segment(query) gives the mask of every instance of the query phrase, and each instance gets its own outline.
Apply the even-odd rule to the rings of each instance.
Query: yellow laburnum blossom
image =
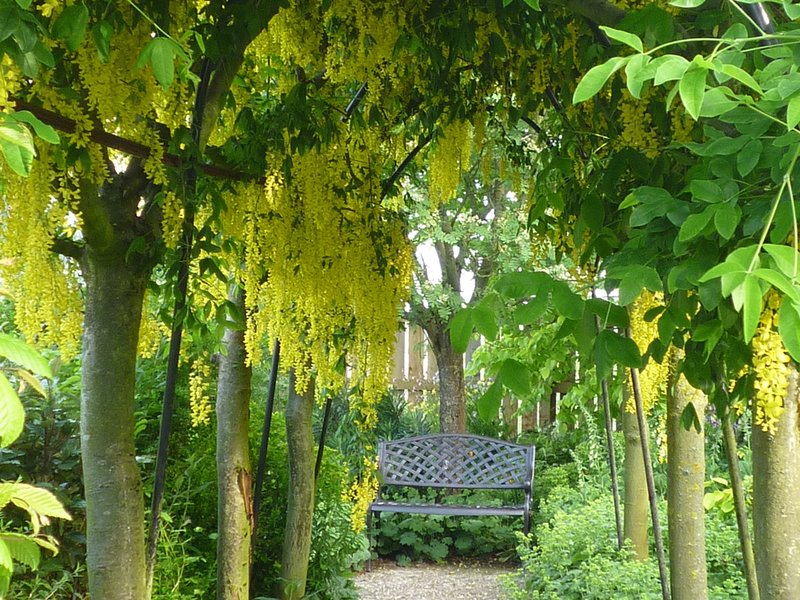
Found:
[[[649,322],[644,319],[644,315],[653,308],[663,305],[663,296],[660,292],[654,294],[648,290],[644,290],[634,303],[630,311],[630,318],[632,337],[640,352],[644,354],[652,341],[658,337],[657,319]],[[669,361],[665,359],[660,363],[651,360],[639,373],[639,381],[643,407],[646,414],[665,395],[667,382],[669,374]],[[636,412],[632,394],[625,407],[628,412]]]
[[[209,424],[211,415],[213,411],[209,390],[211,373],[211,366],[206,362],[202,362],[198,360],[193,363],[189,379],[189,395],[191,426],[195,428]]]
[[[777,331],[777,314],[782,298],[772,290],[768,295],[756,332],[751,344],[752,350],[752,364],[755,375],[755,423],[768,433],[774,433],[776,424],[784,408],[784,399],[788,389],[790,369],[790,358]]]

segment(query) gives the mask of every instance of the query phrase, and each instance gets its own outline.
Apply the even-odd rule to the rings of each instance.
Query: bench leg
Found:
[[[366,523],[368,542],[368,553],[367,572],[371,572],[371,565],[372,543],[372,511],[368,508]]]
[[[524,533],[527,537],[530,531],[530,517],[529,513],[525,513],[524,518]]]

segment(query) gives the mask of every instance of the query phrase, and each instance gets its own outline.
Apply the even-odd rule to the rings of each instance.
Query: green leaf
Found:
[[[17,364],[41,376],[45,377],[52,378],[52,371],[47,361],[35,350],[21,340],[8,334],[0,333],[0,355]]]
[[[11,169],[19,175],[25,177],[30,173],[35,152],[33,137],[29,129],[22,124],[11,120],[0,120],[0,150]]]
[[[767,282],[793,301],[800,302],[800,286],[795,284],[781,272],[773,269],[761,268],[753,271],[753,275]]]
[[[87,7],[82,4],[77,4],[65,7],[54,23],[53,28],[53,36],[63,40],[70,51],[76,51],[80,45],[86,32],[89,18],[89,13]]]
[[[12,491],[11,503],[25,510],[41,515],[68,520],[72,518],[55,496],[50,491],[24,483],[0,483],[0,487],[6,486],[10,486]]]
[[[676,81],[681,79],[691,63],[683,57],[678,55],[666,55],[656,59],[651,63],[655,70],[654,79],[654,85],[661,85],[668,81]]]
[[[537,11],[540,11],[540,0],[524,0],[527,5],[533,9]]]
[[[760,139],[753,139],[744,146],[740,152],[736,155],[737,169],[741,176],[747,176],[756,166],[760,160],[763,149],[763,145]]]
[[[755,79],[748,73],[736,65],[727,63],[722,65],[721,72],[730,77],[736,80],[760,94],[764,93],[762,89]]]
[[[741,210],[737,205],[725,204],[720,206],[714,215],[714,220],[715,228],[722,238],[728,240],[732,238],[738,225],[741,215]]]
[[[484,336],[490,341],[494,341],[498,332],[497,316],[491,307],[481,303],[475,306],[472,311],[473,322],[477,332]]]
[[[716,182],[708,180],[694,180],[690,182],[689,188],[693,197],[699,200],[710,203],[716,203],[721,202],[726,198],[721,188]]]
[[[626,76],[626,84],[630,92],[633,97],[639,99],[644,82],[652,77],[653,70],[648,64],[650,61],[648,56],[642,54],[632,57],[626,66],[625,70]]]
[[[36,135],[43,140],[51,144],[57,144],[61,141],[54,128],[46,124],[41,121],[29,111],[15,111],[11,117],[16,121],[26,123],[32,127]]]
[[[706,67],[699,64],[697,58],[692,62],[681,79],[679,85],[679,94],[682,102],[688,114],[695,120],[699,118],[705,94],[705,83],[708,70]]]
[[[13,560],[10,551],[8,547],[2,539],[0,539],[0,568],[9,572],[13,572]],[[2,595],[5,597],[5,594]]]
[[[755,333],[760,317],[762,309],[762,292],[761,285],[758,278],[751,275],[746,275],[743,284],[744,294],[743,311],[744,341],[749,343]]]
[[[607,277],[612,280],[619,280],[619,303],[623,306],[627,306],[636,300],[643,288],[646,288],[654,292],[662,290],[662,282],[656,270],[648,266],[636,264],[615,267],[608,270]]]
[[[584,309],[584,303],[583,298],[573,291],[566,282],[558,281],[554,281],[552,291],[552,300],[556,310],[559,314],[569,319],[577,320],[582,317]]]
[[[34,570],[38,568],[40,560],[40,552],[38,544],[31,537],[18,533],[4,532],[0,534],[0,541],[5,543],[13,560],[23,564]]]
[[[779,310],[778,317],[778,329],[784,344],[787,350],[791,356],[796,362],[800,362],[800,302],[791,302],[786,299],[784,299]]]
[[[516,306],[512,315],[513,322],[518,325],[527,325],[537,322],[547,309],[549,297],[547,293],[540,293],[523,304]]]
[[[799,275],[798,268],[800,265],[800,255],[793,247],[777,244],[764,244],[763,248],[772,258],[779,269],[787,276],[791,278],[795,278]]]
[[[642,41],[635,34],[605,26],[600,26],[600,28],[609,38],[622,43],[642,53],[644,52]]]
[[[4,374],[0,371],[0,447],[6,447],[16,440],[22,432],[24,425],[24,409],[15,391]]]
[[[602,64],[594,67],[587,72],[578,84],[573,95],[572,101],[574,105],[589,99],[599,92],[611,76],[618,70],[624,66],[628,59],[627,57],[615,57]]]
[[[495,380],[485,393],[477,400],[476,405],[477,411],[482,420],[489,422],[497,419],[499,410],[502,402],[503,388],[499,380]]]
[[[698,433],[702,432],[700,421],[695,407],[692,402],[688,402],[683,410],[680,418],[680,422],[683,428],[688,431],[694,427]]]
[[[519,361],[512,359],[505,359],[501,365],[498,375],[498,380],[506,387],[519,397],[523,398],[531,393],[531,376],[528,367]]]
[[[0,43],[13,35],[17,31],[21,24],[19,17],[19,12],[17,8],[11,5],[0,6]]]
[[[679,242],[686,242],[691,240],[700,235],[706,228],[710,222],[716,211],[716,206],[712,205],[705,208],[702,212],[689,215],[680,227],[678,238]]]
[[[494,285],[494,289],[503,296],[513,299],[521,299],[530,296],[538,295],[542,294],[546,295],[550,288],[553,279],[545,273],[541,272],[513,272],[500,276]]]
[[[97,49],[99,59],[101,63],[106,63],[109,58],[111,47],[111,39],[113,32],[113,26],[107,21],[104,20],[97,23],[92,29],[93,38]]]
[[[594,354],[598,377],[602,378],[610,375],[614,363],[633,368],[641,368],[642,359],[636,344],[630,339],[609,330],[603,330],[598,335],[595,342],[595,350]]]
[[[473,320],[473,311],[469,308],[464,308],[459,311],[451,318],[449,326],[451,343],[455,351],[461,353],[466,352],[473,330],[474,321]]]
[[[600,321],[601,328],[612,327],[626,328],[630,325],[628,311],[621,306],[599,298],[591,298],[586,301],[586,308],[598,317]]]
[[[174,58],[177,52],[176,45],[171,39],[164,37],[157,37],[150,41],[152,48],[150,55],[150,62],[156,79],[165,91],[169,88],[173,81],[174,77]]]
[[[716,345],[724,333],[724,329],[720,320],[716,319],[701,324],[695,328],[691,334],[692,340],[696,342],[705,342],[705,355],[707,359]]]

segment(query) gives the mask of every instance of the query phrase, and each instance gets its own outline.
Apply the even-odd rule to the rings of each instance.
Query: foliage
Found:
[[[338,452],[331,448],[326,448],[318,481],[312,530],[312,551],[306,593],[322,599],[334,600],[355,597],[352,579],[352,566],[367,558],[365,537],[353,530],[351,522],[351,505],[341,500],[349,485],[350,477],[346,463]],[[280,573],[280,564],[276,557],[281,557],[284,534],[286,498],[288,483],[287,449],[285,434],[285,422],[282,414],[277,413],[273,415],[269,446],[268,468],[263,489],[258,539],[254,559],[254,591],[256,595],[269,596]],[[257,448],[256,438],[261,433],[255,428],[251,428],[251,447]]]
[[[0,481],[0,509],[5,509],[3,521],[0,525],[0,597],[4,596],[8,590],[15,563],[20,563],[34,570],[39,566],[41,548],[57,554],[58,547],[56,539],[40,530],[51,522],[49,518],[72,519],[57,498],[48,490],[25,483]],[[40,391],[45,391],[34,375],[52,378],[52,372],[47,362],[27,344],[8,334],[0,333],[0,357],[6,361],[0,374],[0,447],[8,446],[18,438],[24,429],[24,408],[6,373],[9,362],[19,365],[15,372],[15,377]],[[23,528],[9,528],[9,520],[15,524],[13,519],[8,518],[8,509],[11,505],[26,513]]]
[[[514,532],[520,530],[522,524],[520,519],[494,516],[478,517],[465,517],[445,515],[426,515],[395,513],[385,513],[374,519],[376,549],[378,556],[391,556],[401,564],[407,564],[412,561],[441,561],[450,556],[480,556],[493,554],[507,560],[514,545]],[[508,492],[479,490],[450,495],[439,490],[425,490],[409,489],[401,491],[403,500],[412,502],[465,503],[486,506],[499,506],[510,503],[519,503]]]

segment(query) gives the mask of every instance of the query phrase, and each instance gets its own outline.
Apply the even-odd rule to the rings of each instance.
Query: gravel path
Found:
[[[417,565],[405,567],[399,567],[392,562],[382,562],[374,564],[372,572],[364,572],[356,575],[355,581],[362,600],[497,600],[503,597],[500,584],[497,579],[499,575],[512,572],[513,568],[506,566],[491,566],[468,564]]]

